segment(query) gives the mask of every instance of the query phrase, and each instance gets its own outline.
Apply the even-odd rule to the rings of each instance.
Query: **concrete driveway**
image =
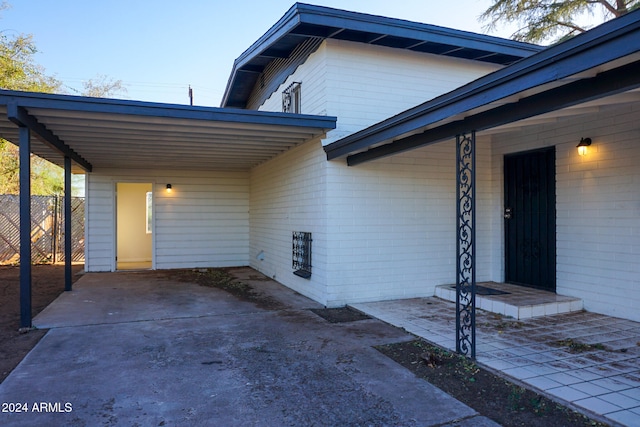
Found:
[[[34,325],[51,330],[0,386],[0,425],[143,426],[496,426],[493,422],[412,374],[375,350],[372,346],[412,339],[411,335],[375,319],[331,324],[310,311],[318,305],[252,270],[234,269],[234,274],[262,295],[278,302],[269,308],[237,299],[224,291],[173,280],[161,272],[87,274],[76,283],[74,291],[65,293],[35,319]]]

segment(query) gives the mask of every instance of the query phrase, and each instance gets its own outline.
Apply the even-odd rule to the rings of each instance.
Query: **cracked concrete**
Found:
[[[177,281],[160,272],[86,274],[74,287],[74,291],[65,293],[35,319],[34,324],[51,329],[35,348],[0,386],[0,402],[27,402],[28,412],[0,412],[0,424],[4,426],[61,425],[79,426],[116,425],[326,426],[493,426],[497,425],[375,351],[371,346],[413,339],[412,335],[374,319],[332,325],[309,310],[320,306],[248,268],[232,271],[264,295],[280,302],[277,309],[267,309],[239,300],[220,290]],[[54,412],[33,412],[32,405],[38,402],[59,403],[47,406]]]

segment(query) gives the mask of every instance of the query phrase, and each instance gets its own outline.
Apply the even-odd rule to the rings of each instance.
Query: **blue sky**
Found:
[[[101,74],[123,82],[128,91],[121,98],[158,102],[188,104],[188,85],[194,87],[194,101],[196,105],[219,106],[234,60],[281,17],[293,4],[294,0],[100,0],[9,0],[10,8],[1,12],[0,29],[8,33],[32,34],[38,49],[37,62],[45,68],[45,72],[61,80],[70,95],[83,88],[82,82]],[[450,27],[469,31],[482,32],[482,24],[476,19],[491,4],[491,0],[461,0],[444,2],[440,0],[309,0],[308,3]],[[508,38],[510,33],[506,28],[492,34]]]

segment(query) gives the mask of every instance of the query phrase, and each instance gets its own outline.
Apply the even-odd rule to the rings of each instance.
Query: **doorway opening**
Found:
[[[149,183],[128,183],[118,182],[116,186],[116,270],[136,270],[152,268],[153,228],[153,185]]]

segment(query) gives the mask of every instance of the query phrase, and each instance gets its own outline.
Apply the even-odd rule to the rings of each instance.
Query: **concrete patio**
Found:
[[[403,426],[497,426],[493,422],[413,374],[377,351],[371,346],[414,339],[411,335],[376,319],[345,323],[331,324],[309,310],[320,306],[248,268],[234,270],[234,275],[259,290],[268,307],[240,300],[224,291],[178,280],[162,271],[87,274],[76,283],[73,291],[64,293],[34,319],[35,326],[51,329],[0,386],[0,401],[26,404],[27,412],[0,412],[0,426],[60,425],[71,426],[115,425],[186,426],[216,425],[223,426],[351,426],[374,425]]]
[[[640,426],[640,323],[581,311],[570,310],[569,305],[577,303],[547,292],[524,290],[520,292],[516,289],[510,303],[521,306],[520,313],[530,313],[543,303],[558,312],[557,303],[568,308],[567,313],[536,317],[524,316],[519,319],[481,310],[476,311],[476,353],[479,364],[542,393],[567,406],[605,421],[613,425]],[[433,297],[370,303],[352,304],[355,309],[412,333],[442,347],[455,351],[455,334],[456,326],[455,303]],[[509,302],[509,295],[481,296],[483,307],[499,306],[498,313],[504,313],[505,301]],[[504,285],[491,284],[492,287],[503,289]],[[547,305],[552,300],[552,306]]]

